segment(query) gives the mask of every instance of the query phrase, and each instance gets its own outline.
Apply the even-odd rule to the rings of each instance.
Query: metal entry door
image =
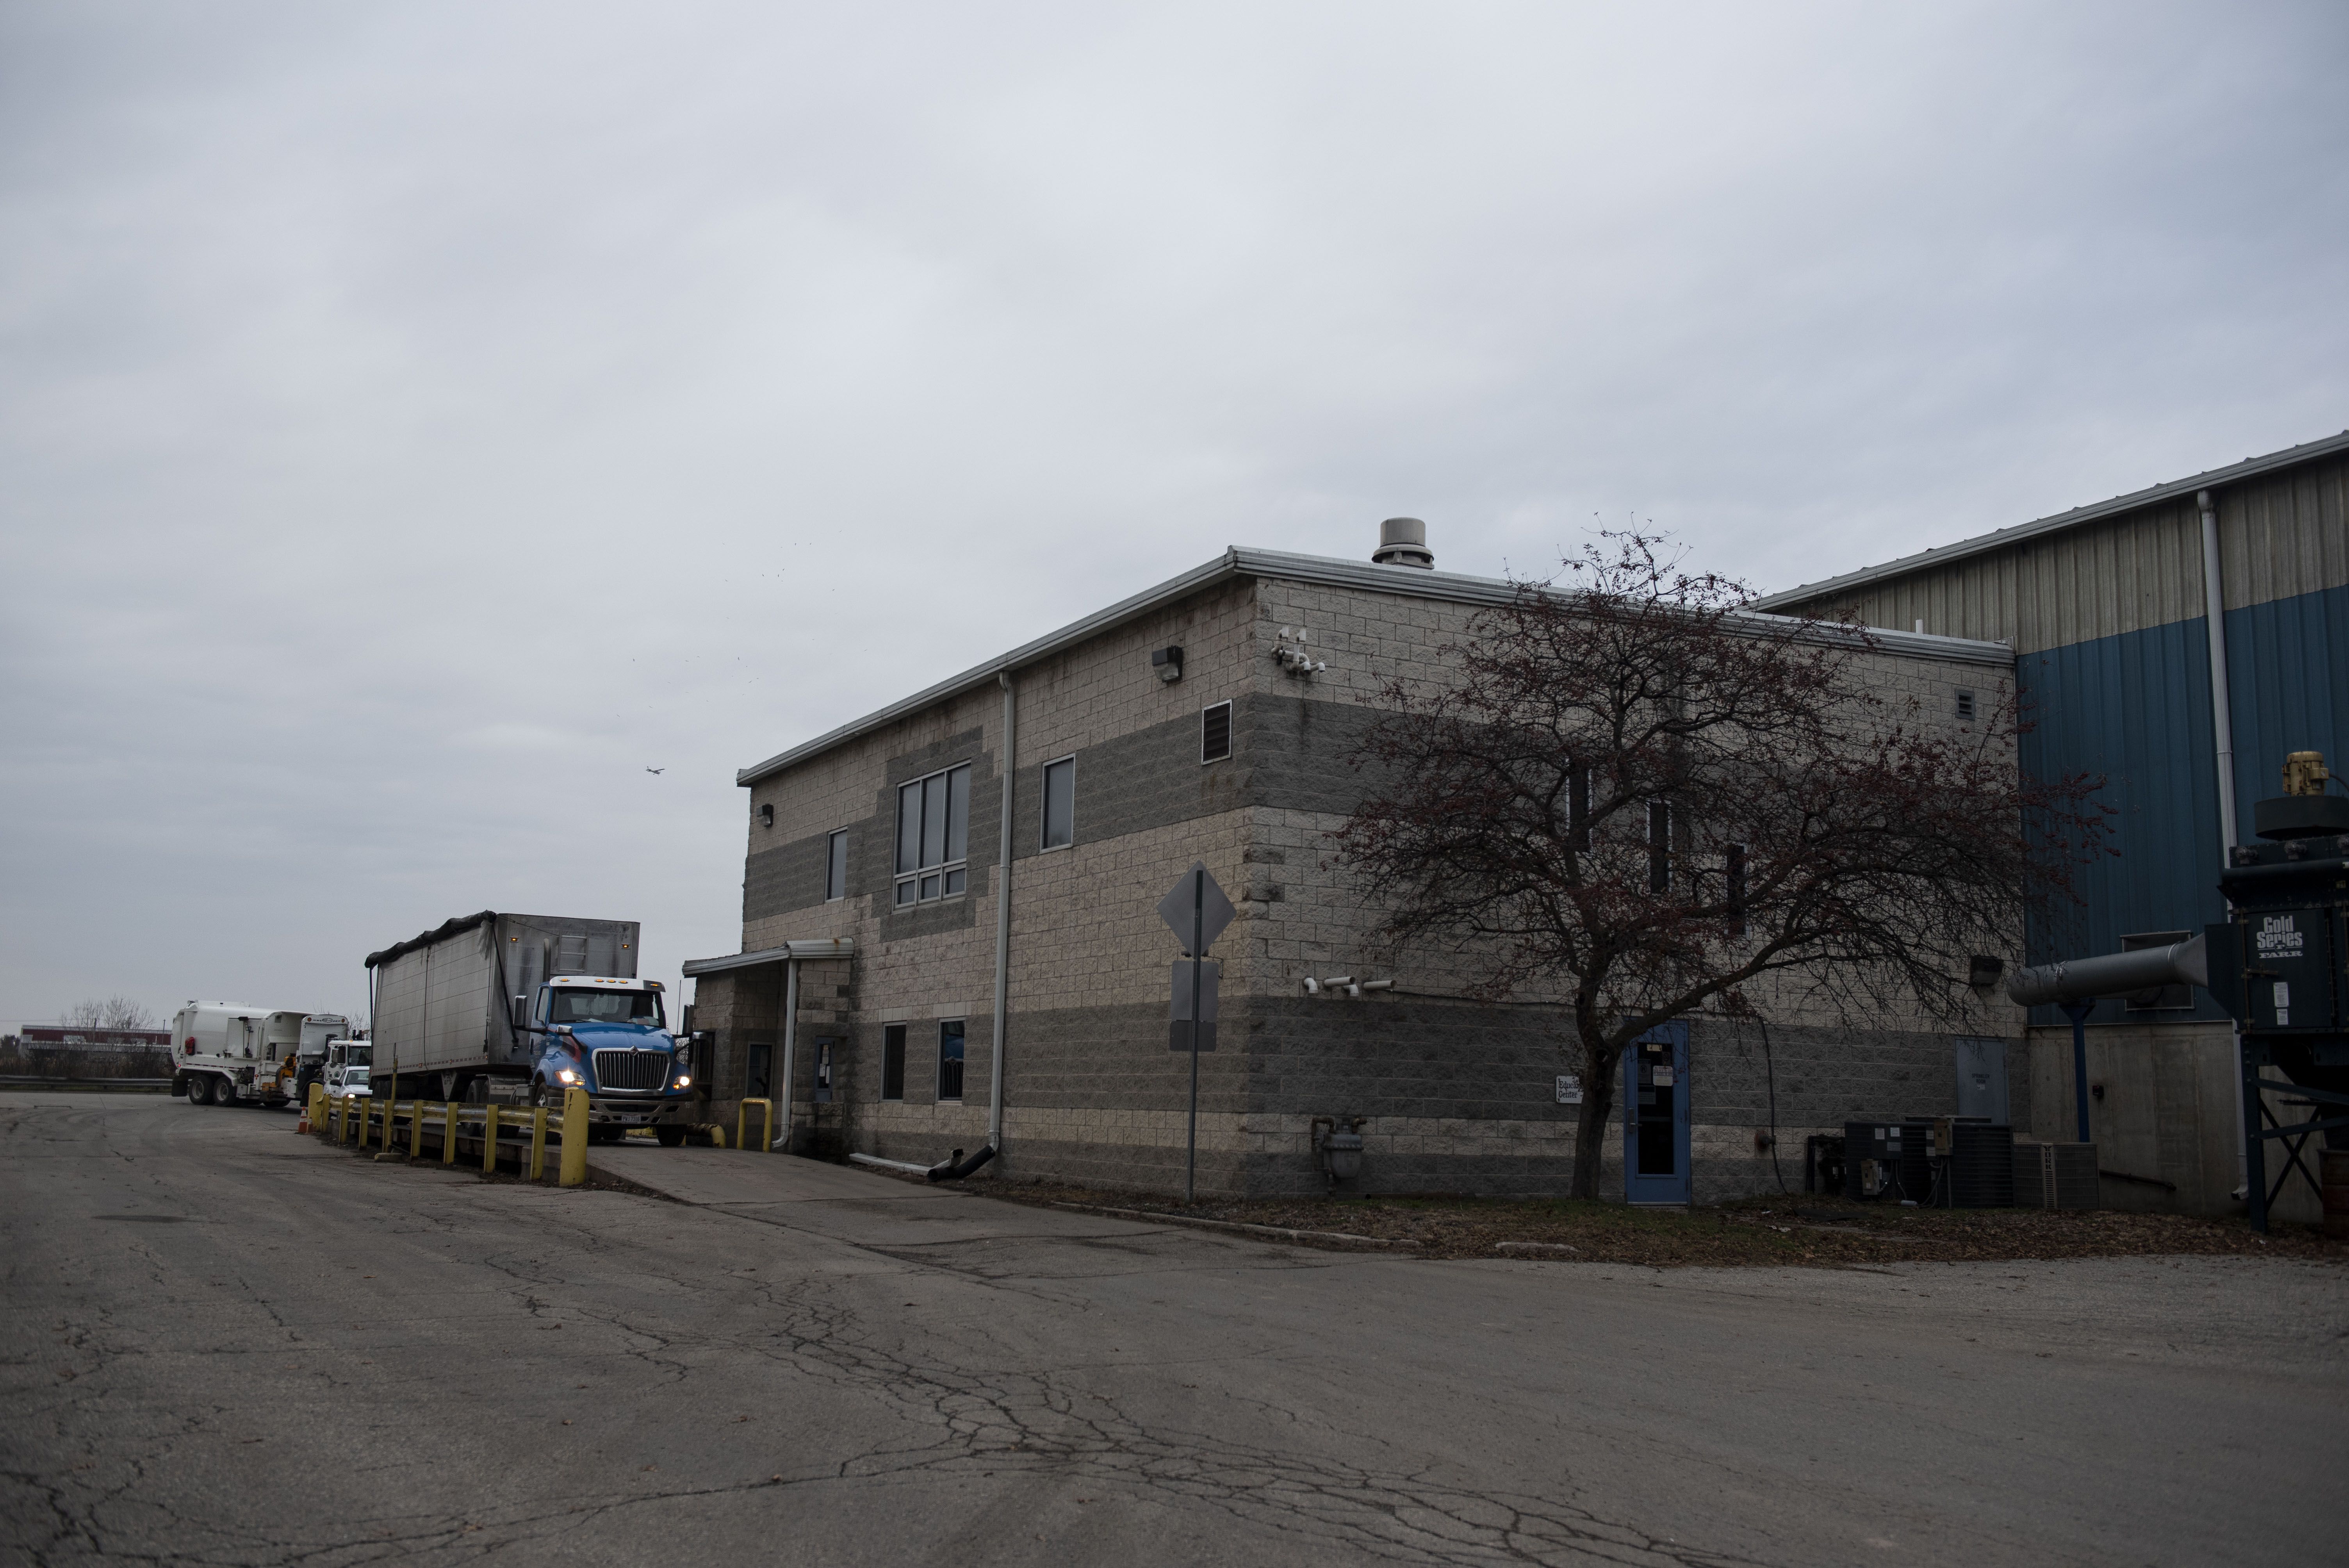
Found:
[[[773,1046],[771,1042],[750,1042],[747,1047],[747,1066],[744,1093],[747,1098],[771,1099],[771,1081]]]
[[[1958,1037],[1955,1043],[1959,1116],[1985,1118],[1997,1124],[2009,1123],[2009,1107],[2005,1042],[2002,1038]]]
[[[1691,1159],[1688,1025],[1679,1022],[1663,1025],[1638,1037],[1624,1056],[1625,1167],[1626,1201],[1634,1203],[1687,1203],[1691,1198]]]

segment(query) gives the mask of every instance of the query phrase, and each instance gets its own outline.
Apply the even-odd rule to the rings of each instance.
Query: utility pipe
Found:
[[[1001,761],[1001,801],[999,845],[997,928],[991,1050],[988,1148],[994,1153],[1000,1153],[1004,1143],[1004,1104],[1014,806],[1017,770],[1016,753],[1017,687],[1009,670],[998,673],[1003,696]]]
[[[792,1142],[795,1088],[795,1045],[800,964],[796,957],[787,956],[785,960],[781,1092],[781,1107],[780,1145],[789,1151]]]
[[[2205,490],[2197,495],[2200,511],[2204,591],[2220,812],[2222,869],[2228,864],[2229,851],[2238,844],[2230,697],[2224,623],[2224,596],[2217,510],[2213,492]]]
[[[2206,622],[2220,825],[2221,871],[2227,868],[2239,838],[2234,790],[2230,689],[2224,628],[2224,595],[2218,514],[2213,492],[2206,490],[2197,493],[2200,516]],[[2235,1062],[2234,1082],[2238,1127],[2243,1124],[2241,1032],[2239,1022],[2230,1027]],[[2248,1171],[2248,1151],[2239,1148],[2239,1175]],[[2247,1188],[2247,1179],[2239,1182],[2239,1188]]]

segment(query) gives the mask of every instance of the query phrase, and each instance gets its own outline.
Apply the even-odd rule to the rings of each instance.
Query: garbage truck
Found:
[[[171,1026],[173,1066],[171,1093],[194,1105],[284,1104],[287,1096],[279,1078],[279,1066],[297,1054],[306,1011],[191,999],[175,1013]]]
[[[660,983],[636,978],[639,925],[629,922],[482,911],[367,955],[373,1026],[371,1082],[376,1093],[479,1102],[525,1098],[534,1105],[556,1104],[574,1086],[589,1093],[590,1140],[615,1140],[632,1128],[649,1127],[666,1147],[684,1143],[695,1101],[689,1046],[670,1033]]]

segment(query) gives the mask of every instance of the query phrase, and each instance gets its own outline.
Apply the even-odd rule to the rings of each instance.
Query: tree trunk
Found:
[[[1585,1042],[1582,1068],[1583,1099],[1579,1109],[1572,1190],[1574,1198],[1596,1201],[1599,1196],[1599,1179],[1604,1150],[1611,1121],[1613,1088],[1619,1051]]]

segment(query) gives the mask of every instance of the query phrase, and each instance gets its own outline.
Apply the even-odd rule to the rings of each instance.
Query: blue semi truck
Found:
[[[535,1104],[558,1103],[568,1088],[583,1088],[590,1096],[591,1140],[613,1140],[634,1128],[649,1127],[667,1147],[684,1142],[698,1103],[691,1044],[670,1032],[660,983],[636,978],[639,927],[636,923],[522,914],[484,910],[367,956],[374,1027],[372,1077],[376,1092],[481,1102],[525,1099]]]

